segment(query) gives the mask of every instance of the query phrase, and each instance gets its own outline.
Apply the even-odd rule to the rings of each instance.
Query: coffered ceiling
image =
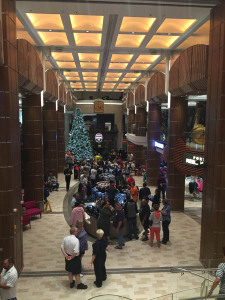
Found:
[[[113,1],[77,1],[73,3],[65,1],[50,2],[44,1],[39,2],[33,1],[17,1],[17,37],[26,39],[41,51],[45,53],[45,61],[46,69],[51,68],[58,72],[60,80],[65,81],[69,89],[76,93],[82,91],[97,91],[122,92],[131,88],[137,83],[145,81],[144,77],[155,71],[165,71],[165,58],[169,52],[172,62],[180,52],[190,46],[198,43],[209,44],[209,17],[210,9],[216,1],[188,1],[188,5],[183,1],[175,1],[171,2],[163,1],[160,7],[156,1],[142,2],[138,4],[134,1],[117,2]]]

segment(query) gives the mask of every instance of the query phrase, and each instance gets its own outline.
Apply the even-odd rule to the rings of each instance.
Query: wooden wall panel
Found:
[[[146,109],[141,107],[137,107],[135,118],[136,130],[136,135],[139,136],[146,136],[146,130],[145,130],[147,125],[146,122],[147,121],[146,114]]]
[[[141,105],[145,104],[145,87],[141,84],[139,85],[138,86],[135,92],[135,105]]]
[[[44,148],[44,179],[46,180],[50,173],[57,177],[58,167],[57,143],[57,122],[56,107],[56,103],[54,102],[50,102],[45,100],[45,104],[43,108],[43,126]]]
[[[195,45],[183,51],[180,55],[176,60],[171,68],[170,73],[169,86],[169,90],[173,96],[179,96],[189,94],[205,93],[207,88],[208,66],[208,45]]]
[[[37,94],[41,92],[43,89],[43,69],[41,61],[36,51],[32,45],[30,43],[23,39],[18,39],[17,42],[18,51],[17,52],[18,62],[19,88],[34,93],[32,94]]]
[[[57,138],[58,156],[58,173],[63,172],[65,165],[65,124],[64,111],[64,107],[60,106],[59,107],[57,113]]]
[[[158,140],[160,140],[161,128],[161,108],[159,104],[155,103],[150,103],[149,105],[148,122],[148,126],[147,141],[148,145],[147,158],[147,181],[148,185],[155,186],[157,186],[157,182],[159,175],[159,171],[160,157],[159,153],[155,151],[155,148],[153,144],[153,141]]]
[[[132,109],[133,107],[134,109],[134,96],[133,92],[129,92],[128,97],[128,98],[127,102],[128,100],[127,104],[128,102],[127,107]]]
[[[185,130],[186,126],[187,105],[187,101],[183,101],[182,97],[171,97],[171,105],[170,110],[171,114],[170,117],[169,144],[168,142],[169,147],[167,150],[168,156],[167,154],[168,174],[168,184],[166,194],[167,199],[171,202],[171,206],[173,210],[177,210],[179,211],[184,209],[184,195],[185,175],[176,169],[174,153],[176,149],[177,143],[177,139],[180,138]]]
[[[65,87],[64,83],[61,83],[59,86],[59,95],[58,99],[60,104],[66,104],[66,98],[64,97]]]
[[[131,128],[132,124],[135,124],[135,111],[133,110],[129,110],[128,121],[128,133],[131,133]]]
[[[22,103],[23,125],[23,144],[22,153],[23,175],[24,197],[24,201],[29,201],[33,200],[37,203],[37,207],[43,209],[43,166],[42,131],[42,119],[41,102],[41,98],[40,94],[38,95],[27,95],[27,97],[23,99]]]
[[[161,72],[156,72],[151,78],[148,83],[147,88],[147,98],[150,102],[150,100],[153,102],[166,102],[167,100],[167,96],[165,92],[165,74]]]
[[[0,269],[2,269],[2,259],[11,256],[15,258],[15,265],[19,273],[23,270],[23,244],[22,240],[21,207],[21,147],[20,138],[19,115],[18,82],[17,48],[16,35],[16,14],[15,1],[11,0],[2,0],[2,16],[4,51],[4,65],[0,66],[0,141],[0,229],[0,255],[1,259],[0,264]],[[14,213],[13,209],[18,209]]]
[[[44,98],[50,101],[56,101],[58,98],[58,85],[56,76],[54,72],[55,71],[49,70],[48,69],[45,73],[46,79],[46,90],[44,94]]]
[[[209,53],[207,99],[206,116],[205,158],[204,187],[203,191],[202,210],[201,236],[200,259],[205,260],[213,259],[214,260],[210,267],[217,267],[219,262],[223,260],[222,248],[225,244],[225,203],[224,199],[225,183],[225,162],[224,158],[225,148],[225,136],[224,132],[225,124],[225,84],[224,80],[225,68],[225,37],[224,33],[225,23],[225,2],[222,0],[222,4],[217,6],[211,10],[210,21],[210,32]],[[209,266],[209,263],[205,265]]]

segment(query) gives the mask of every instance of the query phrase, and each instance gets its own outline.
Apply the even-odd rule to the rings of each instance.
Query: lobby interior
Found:
[[[172,299],[171,292],[178,299],[186,299],[200,295],[211,282],[202,278],[176,268],[192,269],[202,276],[202,268],[215,268],[223,258],[221,249],[225,244],[225,203],[224,199],[225,183],[225,136],[224,131],[225,119],[224,80],[225,62],[225,1],[212,0],[202,1],[156,1],[132,0],[116,1],[30,1],[0,0],[0,208],[0,268],[4,257],[15,257],[15,264],[20,276],[17,287],[17,298],[34,300],[71,299],[77,296],[87,300],[97,296],[101,299],[129,299],[133,300],[162,299]],[[69,233],[68,218],[70,202],[79,182],[74,179],[67,194],[63,173],[65,165],[65,151],[75,107],[80,107],[84,116],[114,115],[109,129],[104,128],[103,136],[107,137],[106,142],[118,149],[123,148],[133,153],[135,161],[147,167],[147,182],[153,193],[157,183],[161,156],[166,159],[168,168],[166,197],[172,205],[171,241],[159,249],[139,240],[126,241],[126,245],[120,253],[114,249],[116,241],[111,245],[107,258],[108,279],[99,290],[94,285],[94,272],[88,268],[91,258],[93,237],[88,237],[89,250],[85,254],[83,262],[84,271],[82,281],[89,286],[86,292],[68,288],[68,281],[60,248],[63,237]],[[24,190],[24,201],[34,200],[37,206],[43,210],[43,184],[49,173],[54,173],[60,184],[59,192],[51,192],[49,199],[53,211],[31,220],[31,228],[22,226],[21,190]],[[204,186],[201,199],[186,197],[185,187],[187,174],[203,178]],[[161,142],[167,149],[160,153],[156,151],[155,141]],[[136,176],[135,181],[140,188],[143,183],[142,176]],[[187,125],[190,120],[195,133],[187,132]],[[213,280],[213,273],[206,272],[204,276]],[[98,132],[99,128],[91,128],[90,135]],[[204,110],[204,126],[199,116]]]

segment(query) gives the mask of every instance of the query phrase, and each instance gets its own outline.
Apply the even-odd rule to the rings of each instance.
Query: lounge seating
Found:
[[[23,214],[22,216],[22,220],[23,226],[30,225],[30,229],[31,228],[30,219],[31,221],[31,216],[27,214]]]
[[[39,215],[40,213],[40,219],[41,217],[42,212],[41,209],[37,208],[36,206],[36,202],[34,201],[26,201],[28,202],[24,202],[23,205],[26,209],[26,215],[29,215],[30,217],[35,215]]]

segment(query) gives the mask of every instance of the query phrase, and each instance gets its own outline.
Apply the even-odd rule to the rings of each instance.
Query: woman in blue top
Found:
[[[162,244],[167,244],[167,243],[169,240],[169,225],[171,221],[170,210],[170,206],[168,200],[164,199],[163,198],[162,204],[163,202],[163,206],[164,205],[161,211],[161,212],[163,218],[162,222],[163,234]]]

